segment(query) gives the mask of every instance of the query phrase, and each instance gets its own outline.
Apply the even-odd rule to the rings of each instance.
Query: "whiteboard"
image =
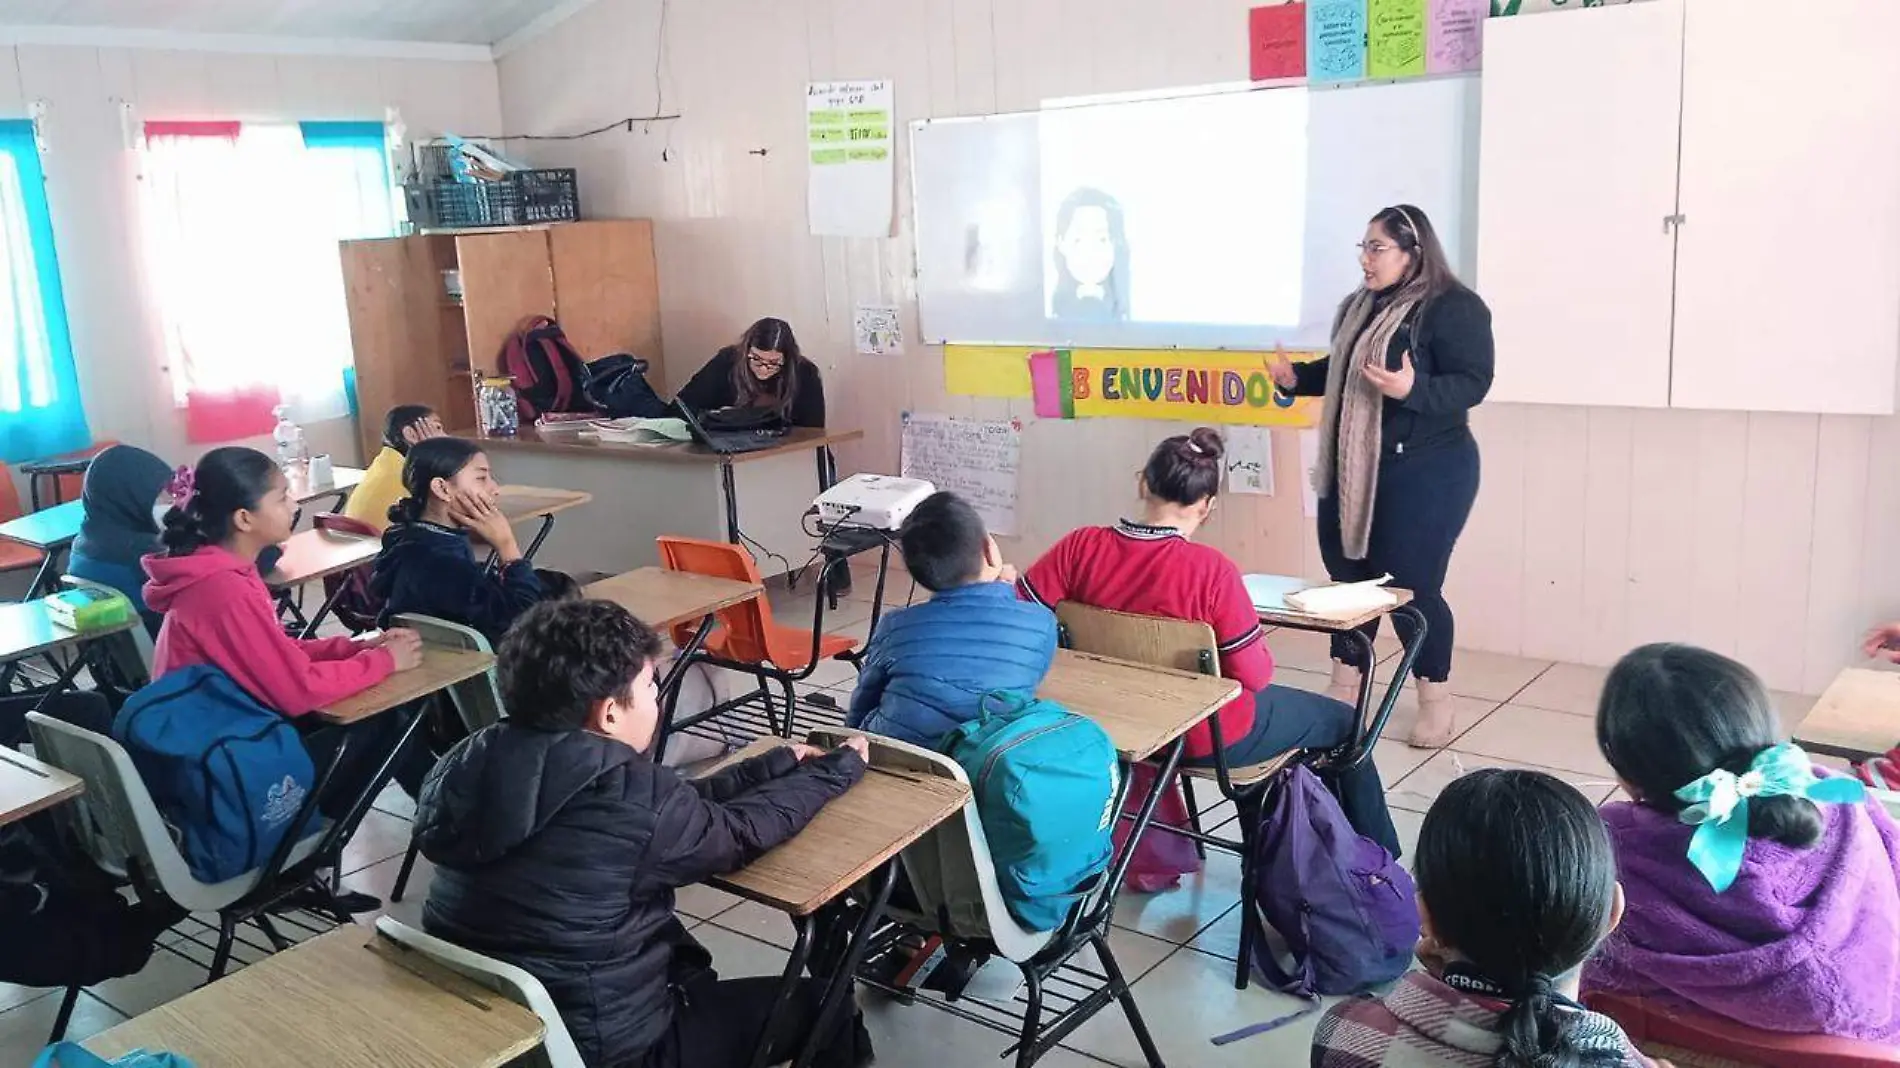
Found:
[[[1475,75],[1340,87],[1245,87],[1137,100],[1117,100],[1005,115],[920,121],[911,124],[912,197],[922,335],[929,342],[1129,348],[1324,348],[1338,303],[1362,281],[1355,248],[1371,215],[1388,204],[1415,203],[1434,220],[1454,266],[1469,280],[1475,242],[1479,92]],[[1111,219],[1114,272],[1093,290],[1110,311],[1073,313],[1057,304],[1069,283],[1057,260],[1071,231],[1060,231],[1065,206],[1084,190],[1104,192],[1115,208],[1089,215],[1087,200],[1073,218]]]

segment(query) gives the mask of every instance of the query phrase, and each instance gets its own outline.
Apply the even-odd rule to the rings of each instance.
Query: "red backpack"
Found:
[[[566,412],[589,412],[595,410],[585,393],[588,377],[586,365],[567,338],[558,322],[546,316],[535,315],[523,319],[505,341],[498,358],[501,373],[511,379],[515,388],[520,420],[529,424],[543,414]]]

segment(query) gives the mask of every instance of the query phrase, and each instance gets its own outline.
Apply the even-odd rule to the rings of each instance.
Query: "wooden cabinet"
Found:
[[[650,220],[599,220],[541,227],[343,242],[342,255],[355,364],[360,436],[366,461],[379,448],[383,413],[396,404],[421,403],[438,409],[446,426],[456,430],[474,425],[473,377],[496,369],[501,343],[524,317],[540,314],[558,318],[582,358],[590,360],[615,352],[630,352],[649,360],[649,381],[664,392],[666,385],[659,320],[657,275]],[[459,271],[463,298],[450,298],[443,272]]]
[[[1900,64],[1872,62],[1866,42],[1900,38],[1900,4],[1889,0],[1807,0],[1796,11],[1780,0],[1659,0],[1574,13],[1562,19],[1500,19],[1487,22],[1480,163],[1478,287],[1493,308],[1498,348],[1495,400],[1569,404],[1854,414],[1892,414],[1900,350],[1900,156]]]

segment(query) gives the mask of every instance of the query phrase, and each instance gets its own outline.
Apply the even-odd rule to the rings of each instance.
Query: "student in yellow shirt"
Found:
[[[401,405],[391,409],[386,416],[383,447],[366,470],[364,478],[351,494],[342,511],[343,515],[365,522],[381,533],[389,524],[389,509],[407,495],[402,479],[405,460],[411,446],[423,440],[444,436],[443,424],[433,409],[422,405]]]

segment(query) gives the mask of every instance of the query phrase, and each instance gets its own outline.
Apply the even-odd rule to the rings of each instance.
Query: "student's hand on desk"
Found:
[[[1883,659],[1893,663],[1900,663],[1900,620],[1875,627],[1864,638],[1862,649],[1866,657]]]
[[[390,652],[395,662],[395,670],[400,671],[409,670],[421,665],[423,640],[416,631],[404,628],[385,630],[376,643]]]
[[[841,744],[840,748],[852,750],[868,765],[869,759],[869,745],[868,738],[861,734],[849,737]]]
[[[465,494],[457,494],[450,506],[450,515],[453,520],[496,550],[504,564],[521,558],[512,525],[496,506],[485,499]]]
[[[827,751],[818,747],[803,743],[794,743],[791,748],[796,758],[801,762],[826,755]]]

